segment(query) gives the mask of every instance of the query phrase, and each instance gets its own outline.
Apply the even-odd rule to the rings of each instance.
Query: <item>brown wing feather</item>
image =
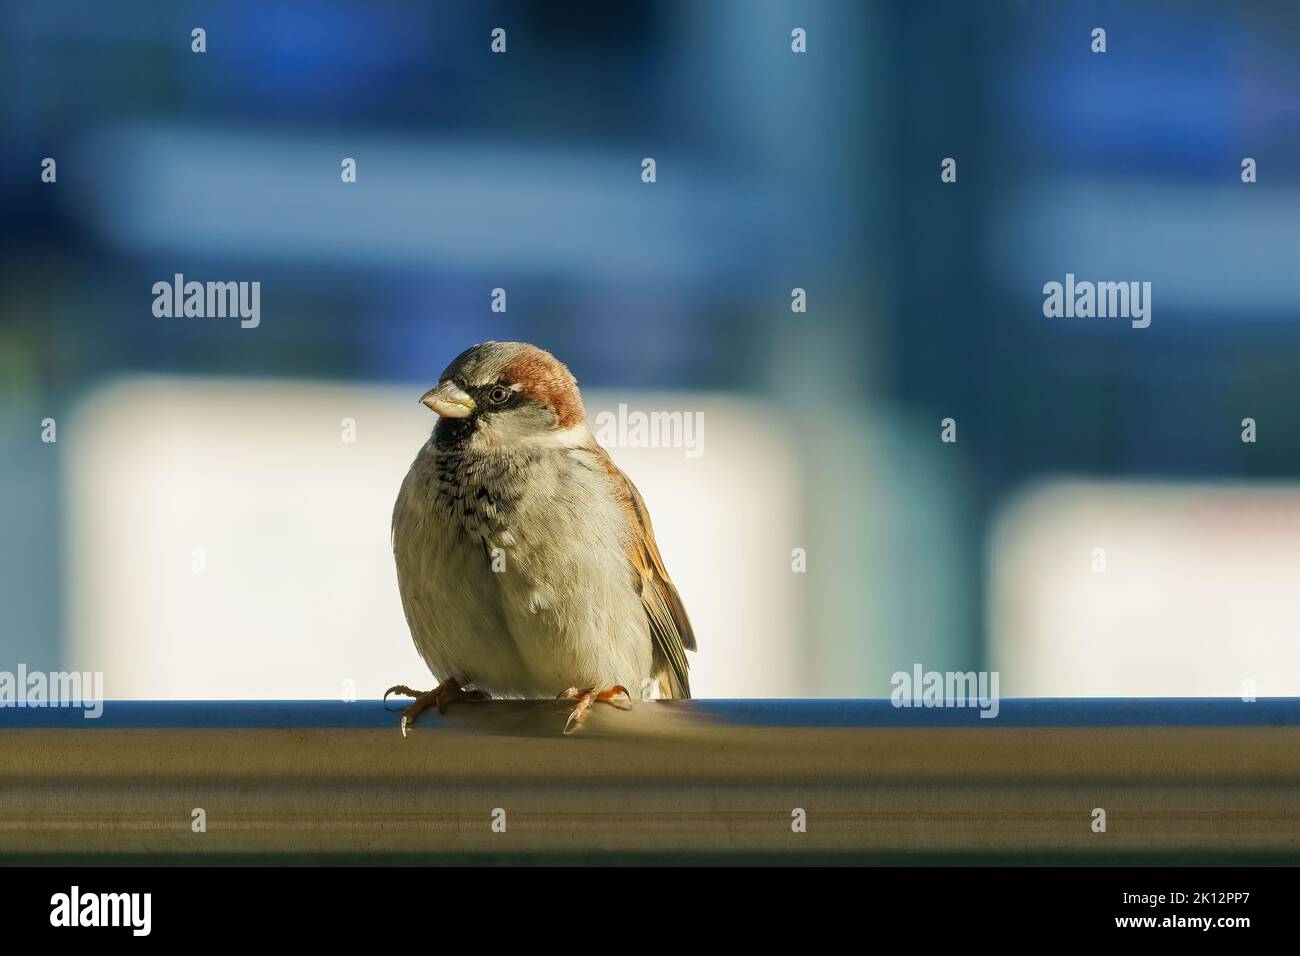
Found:
[[[684,650],[696,650],[696,640],[681,598],[668,575],[654,537],[652,525],[644,501],[635,485],[613,462],[603,449],[599,449],[602,459],[609,472],[626,491],[624,503],[637,534],[633,537],[628,556],[633,569],[650,627],[657,662],[672,698],[689,698],[688,662]]]

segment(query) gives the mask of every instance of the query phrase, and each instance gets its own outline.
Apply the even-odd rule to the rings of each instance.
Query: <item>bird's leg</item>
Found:
[[[396,694],[414,698],[414,702],[402,711],[400,726],[402,734],[405,738],[409,727],[419,715],[431,706],[436,706],[440,713],[445,713],[449,703],[460,700],[479,700],[486,699],[487,695],[478,690],[466,691],[460,682],[454,677],[449,677],[432,690],[427,692],[416,691],[404,685],[396,685],[388,689],[384,695],[385,703],[389,695]]]
[[[597,702],[603,702],[622,710],[631,710],[631,694],[621,685],[615,685],[602,693],[590,688],[582,690],[576,687],[571,687],[557,695],[557,700],[565,699],[574,700],[573,709],[564,725],[563,734],[568,735],[579,729],[585,721],[587,713],[592,705]],[[615,700],[620,694],[628,700],[627,704],[620,703]]]

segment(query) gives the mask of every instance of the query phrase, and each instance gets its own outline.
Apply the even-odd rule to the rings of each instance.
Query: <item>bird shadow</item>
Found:
[[[571,700],[508,700],[460,701],[452,703],[443,715],[431,710],[421,715],[411,729],[413,733],[426,728],[462,733],[535,738],[565,738],[564,729],[573,707]],[[658,701],[637,701],[618,707],[602,703],[591,706],[584,723],[565,739],[577,740],[615,737],[658,736],[679,730],[683,722],[691,719],[683,712],[675,712]]]

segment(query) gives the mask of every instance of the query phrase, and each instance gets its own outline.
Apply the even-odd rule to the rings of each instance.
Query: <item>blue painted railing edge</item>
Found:
[[[1183,726],[1300,726],[1300,698],[1260,698],[1249,703],[1238,698],[1018,698],[999,701],[996,717],[981,717],[980,707],[895,707],[889,699],[781,699],[672,701],[662,705],[718,724],[763,727],[887,728],[981,727],[989,729],[1024,727]],[[371,728],[396,727],[401,703],[390,699],[387,710],[379,700],[199,701],[109,701],[102,703],[102,714],[92,719],[84,708],[23,706],[0,701],[0,731],[16,729],[98,729]],[[442,728],[435,714],[422,719],[421,727]],[[492,706],[468,702],[458,707]]]

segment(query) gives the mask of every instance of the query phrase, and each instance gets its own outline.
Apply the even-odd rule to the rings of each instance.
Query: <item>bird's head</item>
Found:
[[[575,378],[566,367],[546,351],[526,343],[488,341],[469,348],[456,357],[441,375],[439,382],[419,400],[440,416],[434,439],[447,444],[467,443],[482,448],[551,441],[566,443],[563,439],[586,427],[585,413]]]

